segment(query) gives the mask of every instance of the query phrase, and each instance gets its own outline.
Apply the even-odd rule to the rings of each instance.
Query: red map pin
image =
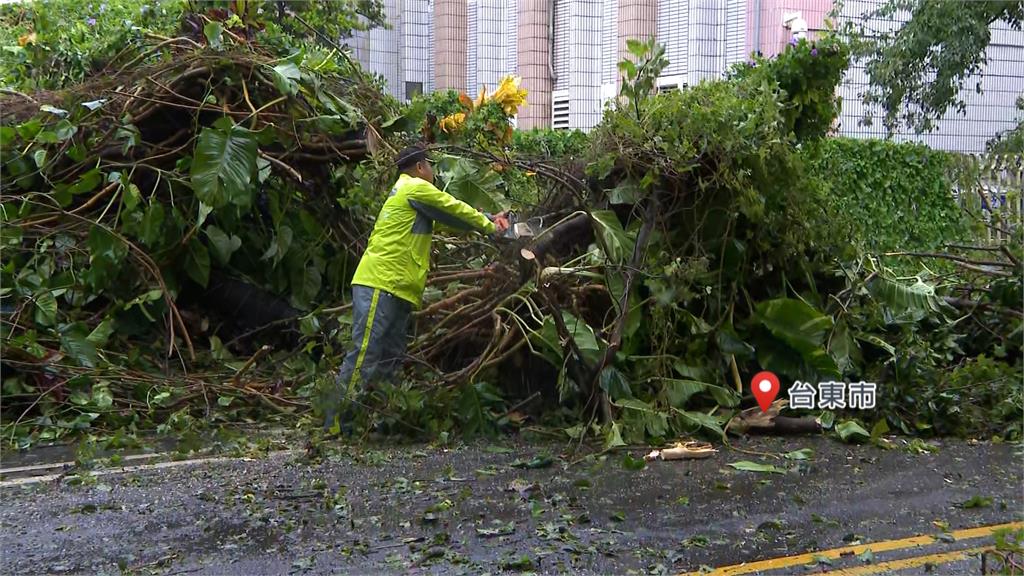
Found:
[[[767,371],[763,371],[756,374],[751,381],[751,390],[761,409],[765,413],[778,394],[780,389],[780,383],[778,378],[774,373]]]

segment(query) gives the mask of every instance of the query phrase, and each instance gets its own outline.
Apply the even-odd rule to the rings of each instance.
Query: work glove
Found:
[[[510,225],[507,213],[508,212],[504,211],[497,214],[488,216],[495,225],[496,227],[496,234],[500,235],[508,229]]]

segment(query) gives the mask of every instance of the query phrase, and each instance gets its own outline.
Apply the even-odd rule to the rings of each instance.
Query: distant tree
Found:
[[[968,78],[982,70],[987,61],[986,50],[992,40],[991,24],[1002,22],[1019,31],[1024,17],[1024,3],[1020,0],[889,0],[871,13],[864,23],[849,23],[846,30],[854,40],[854,56],[864,60],[870,85],[863,96],[866,105],[880,107],[884,114],[883,123],[890,132],[904,125],[919,132],[932,130],[935,121],[951,108],[960,111],[966,109],[960,92]],[[866,23],[895,17],[902,13],[911,15],[906,24],[892,31],[871,30]],[[980,81],[975,89],[981,91]]]

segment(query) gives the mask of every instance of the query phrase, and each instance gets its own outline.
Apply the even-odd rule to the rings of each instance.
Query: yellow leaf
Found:
[[[36,43],[37,35],[34,31],[30,33],[26,34],[19,37],[18,42],[19,46],[23,47],[28,44],[32,44]]]

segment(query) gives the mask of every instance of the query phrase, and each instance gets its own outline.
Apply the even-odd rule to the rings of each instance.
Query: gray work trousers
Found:
[[[376,381],[390,379],[401,366],[405,355],[408,335],[407,331],[412,306],[409,302],[382,290],[359,285],[352,285],[352,347],[346,356],[334,383],[333,389],[329,391],[325,408],[324,430],[338,431],[343,422],[339,422],[339,415],[349,401],[362,391],[363,387]]]

